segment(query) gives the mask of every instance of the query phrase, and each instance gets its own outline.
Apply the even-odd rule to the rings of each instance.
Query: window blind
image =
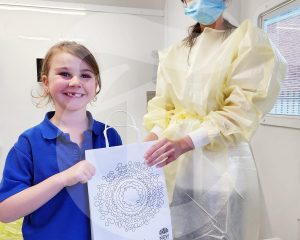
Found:
[[[288,71],[286,77],[282,82],[281,86],[281,90],[276,103],[269,114],[300,116],[300,7],[284,12],[280,11],[276,11],[276,15],[272,14],[272,17],[264,16],[262,23],[264,29],[273,43],[275,45],[286,60],[288,64]]]

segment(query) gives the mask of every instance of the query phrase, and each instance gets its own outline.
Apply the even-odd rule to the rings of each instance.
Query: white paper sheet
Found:
[[[96,174],[88,183],[89,200],[90,206],[92,234],[94,240],[168,240],[172,239],[172,231],[170,215],[170,211],[168,203],[167,194],[163,170],[161,168],[149,167],[144,164],[144,154],[154,142],[146,142],[144,143],[126,145],[115,147],[90,150],[86,151],[86,160],[90,161],[96,168]]]

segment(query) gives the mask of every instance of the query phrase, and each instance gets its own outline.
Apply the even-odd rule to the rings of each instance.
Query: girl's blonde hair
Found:
[[[43,62],[40,74],[40,78],[41,80],[44,75],[48,76],[52,59],[55,54],[63,52],[68,53],[80,59],[86,63],[92,70],[96,78],[96,82],[97,82],[99,88],[97,92],[96,91],[96,95],[100,92],[101,86],[101,81],[99,67],[95,58],[91,52],[84,46],[76,42],[72,41],[64,41],[56,44],[50,48],[46,54],[45,59],[44,57]],[[39,99],[41,100],[35,104],[39,107],[43,106],[42,102],[46,101],[45,105],[46,105],[52,101],[51,94],[50,96],[49,92],[44,89],[43,88],[43,92],[38,94],[38,96],[33,96],[35,95],[31,94],[33,98]]]

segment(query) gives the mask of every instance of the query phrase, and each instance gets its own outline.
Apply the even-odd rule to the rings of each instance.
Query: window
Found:
[[[280,94],[274,107],[263,122],[264,124],[270,123],[270,117],[277,117],[276,122],[280,122],[280,124],[270,124],[273,125],[277,125],[300,128],[300,43],[300,0],[289,0],[263,13],[259,17],[259,24],[262,29],[266,31],[273,44],[277,47],[288,63],[288,70],[286,78],[282,82]],[[295,124],[290,125],[286,119],[295,119],[299,121]],[[277,118],[281,118],[281,120]]]

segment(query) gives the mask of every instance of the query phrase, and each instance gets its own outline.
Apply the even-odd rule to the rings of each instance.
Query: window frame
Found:
[[[300,129],[300,116],[290,115],[279,115],[267,113],[264,117],[261,122],[261,125],[265,125],[281,127],[297,129]],[[257,20],[258,20],[257,25],[261,28],[263,28],[263,22],[266,17],[266,16],[271,17],[275,16],[294,8],[295,6],[299,6],[300,0],[288,0],[281,3],[267,9],[259,14]]]

